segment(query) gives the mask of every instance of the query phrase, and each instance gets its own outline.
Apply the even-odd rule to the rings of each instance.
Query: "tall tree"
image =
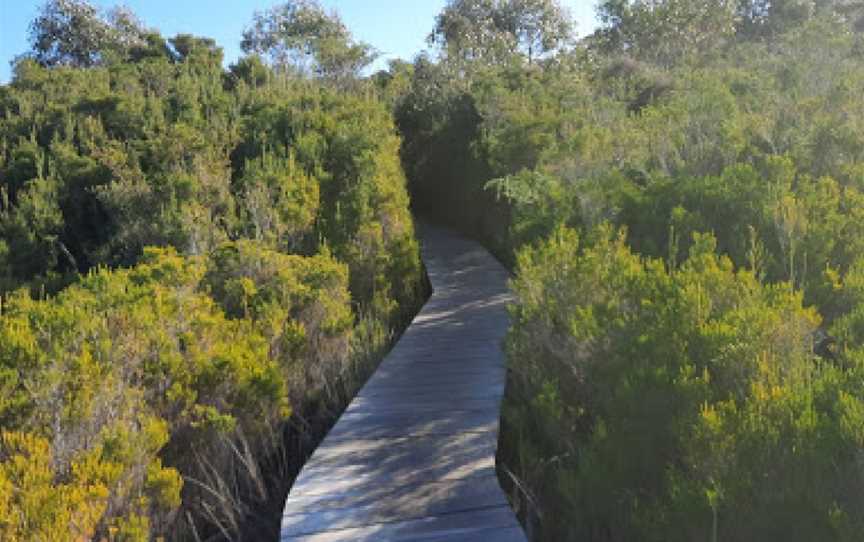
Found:
[[[429,38],[430,43],[439,45],[449,59],[461,61],[482,60],[488,62],[501,62],[515,55],[522,55],[531,63],[542,56],[561,50],[569,44],[573,36],[573,23],[568,13],[557,0],[451,0],[437,18],[435,27]]]
[[[574,35],[574,26],[569,13],[560,4],[557,0],[510,0],[502,3],[500,8],[502,25],[508,32],[515,36],[519,50],[528,57],[529,63],[535,59],[551,52],[557,51],[567,45],[572,39]]]
[[[252,26],[244,32],[241,47],[246,53],[256,53],[269,58],[275,66],[285,69],[293,69],[303,74],[312,73],[324,78],[339,81],[355,76],[375,59],[376,53],[370,45],[355,41],[337,13],[328,13],[314,0],[291,0],[285,3],[254,15]]]
[[[603,0],[598,7],[598,14],[602,25],[596,36],[606,51],[612,53],[623,53],[639,59],[667,66],[674,64],[685,58],[711,50],[721,45],[735,33],[736,14],[739,6],[737,0]]]
[[[824,16],[833,17],[842,22],[854,24],[860,28],[864,18],[864,2],[857,0],[739,0],[740,33],[748,37],[770,37],[800,25],[816,16]]]
[[[124,54],[134,47],[146,45],[145,37],[147,32],[132,12],[122,7],[117,7],[103,14],[89,0],[48,0],[43,6],[39,15],[31,24],[29,31],[29,37],[34,58],[44,65],[69,65],[86,67],[100,63],[109,53]]]

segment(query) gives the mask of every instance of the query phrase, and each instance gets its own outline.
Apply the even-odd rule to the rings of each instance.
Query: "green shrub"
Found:
[[[820,321],[814,310],[802,307],[802,296],[785,284],[762,286],[750,271],[736,270],[728,258],[717,255],[713,236],[696,235],[688,256],[678,268],[668,269],[661,261],[639,257],[627,247],[625,235],[605,225],[584,238],[572,230],[558,229],[548,240],[520,251],[514,288],[517,298],[507,345],[515,389],[505,404],[505,424],[515,432],[515,464],[537,494],[545,536],[551,539],[641,540],[688,540],[702,537],[732,540],[775,539],[855,539],[864,521],[857,506],[863,474],[858,458],[864,422],[859,365],[845,371],[812,355],[812,336]]]

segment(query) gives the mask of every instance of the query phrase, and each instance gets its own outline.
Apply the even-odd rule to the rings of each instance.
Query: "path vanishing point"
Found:
[[[432,296],[311,457],[292,486],[285,505],[281,525],[281,541],[325,542],[402,541],[525,542],[526,538],[496,479],[495,461],[500,406],[505,384],[505,367],[500,345],[508,325],[506,305],[509,300],[506,270],[478,244],[449,231],[423,225],[419,228],[423,257],[433,289]]]

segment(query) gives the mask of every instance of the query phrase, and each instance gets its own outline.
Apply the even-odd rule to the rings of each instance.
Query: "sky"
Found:
[[[106,9],[118,4],[127,5],[147,26],[158,29],[163,36],[170,37],[183,32],[213,38],[224,49],[226,65],[241,56],[239,44],[243,30],[250,22],[255,11],[262,11],[273,5],[278,4],[280,0],[90,0]],[[326,8],[337,11],[357,39],[369,43],[383,54],[377,64],[383,67],[388,59],[399,58],[409,60],[426,47],[425,39],[433,27],[435,17],[446,4],[446,0],[319,0]],[[0,0],[0,84],[8,83],[11,76],[10,61],[18,55],[28,50],[27,30],[42,4],[42,0]],[[595,0],[562,0],[576,20],[578,32],[582,35],[589,33],[595,27],[594,12]]]

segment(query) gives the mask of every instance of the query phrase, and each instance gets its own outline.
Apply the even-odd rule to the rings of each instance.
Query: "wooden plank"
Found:
[[[495,468],[499,410],[505,383],[504,356],[501,347],[508,323],[506,305],[512,298],[506,288],[507,272],[480,246],[443,230],[426,227],[422,230],[423,255],[434,291],[432,296],[366,385],[362,388],[297,477],[285,504],[280,539],[312,542],[412,540],[524,542],[525,537],[498,484]]]
[[[377,394],[383,394],[395,388],[411,391],[423,392],[429,390],[448,390],[457,393],[463,391],[467,393],[488,388],[497,390],[505,385],[505,378],[503,374],[491,376],[475,374],[467,374],[460,376],[439,375],[432,377],[413,379],[407,376],[389,378],[378,380],[374,383],[363,388],[361,392],[364,396],[371,396]]]
[[[487,381],[499,378],[505,374],[501,369],[502,362],[494,363],[488,360],[475,361],[471,360],[441,360],[435,361],[418,360],[410,362],[404,362],[387,366],[385,375],[380,380],[382,381],[395,378],[403,378],[410,381],[410,374],[414,374],[416,382],[420,383],[430,380],[457,380],[467,378],[472,378]],[[376,382],[368,382],[364,387],[372,387],[378,383],[379,379],[375,378]]]
[[[437,539],[443,542],[525,542],[526,538],[521,526],[515,526],[513,527],[487,529],[480,529],[475,531],[445,536]]]
[[[369,401],[374,401],[381,405],[390,404],[394,401],[404,401],[412,399],[425,400],[436,400],[443,407],[447,405],[449,400],[456,400],[478,398],[496,398],[500,399],[503,393],[504,385],[503,383],[493,386],[485,386],[481,389],[476,390],[465,389],[449,390],[442,388],[425,388],[420,387],[384,389],[371,391],[367,393],[362,391],[357,397]]]
[[[323,462],[317,461],[303,472],[295,483],[295,490],[302,491],[322,481],[327,483],[336,478],[350,477],[364,480],[372,484],[377,477],[380,482],[407,484],[418,480],[431,481],[474,476],[479,471],[495,464],[488,459],[494,458],[494,446],[487,442],[463,443],[461,447],[442,449],[439,453],[432,447],[405,445],[393,448],[389,454],[386,449],[374,449],[361,452],[350,452],[342,459]]]
[[[364,487],[339,493],[289,495],[286,501],[285,515],[299,515],[327,510],[364,507],[375,505],[382,509],[396,508],[411,503],[426,503],[447,502],[454,498],[469,498],[473,495],[486,499],[481,495],[498,494],[503,505],[506,501],[500,490],[495,473],[490,473],[486,476],[480,476],[463,479],[435,481],[420,485],[412,486],[397,484],[384,484],[374,487]],[[451,511],[459,511],[457,506]]]
[[[481,478],[495,475],[494,457],[483,457],[474,464],[444,465],[433,467],[426,466],[406,472],[402,476],[389,480],[382,480],[382,477],[374,473],[360,472],[356,469],[335,469],[326,473],[316,472],[314,477],[298,479],[292,487],[290,494],[299,496],[310,495],[329,495],[355,494],[365,491],[373,490],[379,484],[384,484],[388,488],[394,485],[417,486],[437,482]],[[286,509],[284,514],[290,514],[290,510]]]
[[[495,478],[487,477],[480,483],[472,481],[462,481],[451,483],[451,490],[447,495],[435,494],[405,494],[401,499],[384,503],[380,501],[341,507],[319,507],[307,506],[300,508],[299,503],[293,503],[294,513],[282,517],[282,535],[296,536],[330,530],[358,527],[416,519],[453,513],[508,506]]]
[[[349,541],[353,542],[408,541],[452,540],[471,540],[467,536],[476,536],[498,530],[511,529],[518,526],[511,509],[505,505],[490,508],[460,512],[361,527],[320,531],[316,533],[297,536],[288,534],[282,536],[281,541],[312,542],[338,542]]]
[[[416,456],[427,455],[447,455],[451,451],[471,450],[479,447],[486,448],[492,444],[493,435],[482,433],[462,433],[446,437],[431,436],[417,437],[400,437],[379,439],[335,440],[328,440],[321,444],[312,457],[316,465],[320,464],[335,465],[339,464],[378,463],[408,455]]]
[[[459,433],[487,431],[498,427],[498,416],[489,416],[486,412],[466,411],[462,412],[442,411],[443,412],[391,413],[354,414],[344,415],[347,423],[336,425],[327,436],[333,439],[369,439],[404,436],[439,435],[449,435]]]
[[[444,406],[438,398],[426,399],[419,397],[406,397],[398,403],[384,404],[380,402],[362,397],[357,397],[346,410],[346,414],[357,412],[406,412],[451,411],[455,410],[462,411],[468,411],[472,410],[498,412],[500,407],[500,399],[494,395],[486,397],[478,397],[470,396],[459,398],[450,397],[449,401]]]
[[[376,373],[376,381],[394,378],[415,378],[419,380],[424,380],[428,378],[443,377],[456,378],[477,376],[488,377],[489,369],[497,369],[498,364],[482,359],[475,360],[471,359],[439,359],[434,362],[426,363],[412,363],[408,361],[400,363],[393,363],[382,366]]]

